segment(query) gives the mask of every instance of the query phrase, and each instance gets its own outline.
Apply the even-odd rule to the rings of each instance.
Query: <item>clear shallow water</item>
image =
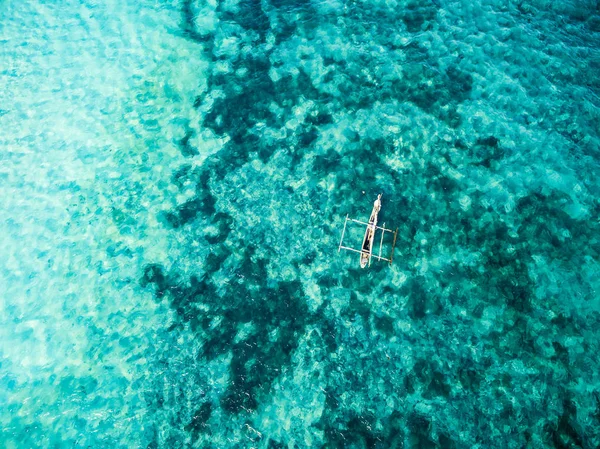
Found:
[[[360,447],[597,447],[600,442],[600,386],[598,382],[599,260],[599,13],[595,3],[422,2],[277,2],[67,3],[61,6],[2,3],[1,47],[3,98],[0,114],[2,267],[0,271],[0,437],[5,447],[259,447],[263,448]],[[381,220],[400,228],[393,268],[375,264],[361,271],[355,255],[335,253],[345,214],[366,220],[376,193],[384,192]]]

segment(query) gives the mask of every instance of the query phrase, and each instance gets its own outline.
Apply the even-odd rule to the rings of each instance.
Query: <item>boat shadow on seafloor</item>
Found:
[[[395,231],[385,228],[385,222],[382,227],[377,226],[377,222],[378,214],[381,209],[381,198],[382,194],[379,194],[375,202],[368,222],[365,222],[350,218],[347,214],[345,220],[341,238],[338,248],[338,253],[342,249],[354,252],[360,253],[360,267],[364,268],[371,263],[371,258],[387,261],[391,265],[393,261],[393,257],[398,230],[397,227]],[[363,242],[360,250],[343,245],[344,237],[348,221],[366,226]],[[386,231],[394,235],[390,256],[387,258],[381,256],[384,236]],[[381,236],[378,255],[372,254],[375,237],[377,230],[381,230]]]

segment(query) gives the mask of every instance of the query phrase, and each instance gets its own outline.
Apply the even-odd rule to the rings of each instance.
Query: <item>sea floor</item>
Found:
[[[0,443],[4,448],[259,448],[263,449],[348,448],[596,448],[600,446],[600,8],[596,1],[508,1],[394,0],[293,2],[285,0],[0,2],[0,396]],[[398,232],[392,267],[377,261],[361,270],[357,253],[337,252],[345,217],[367,220],[378,193],[383,193],[379,221]],[[360,247],[364,227],[350,223],[343,242]],[[383,255],[391,253],[392,236],[385,234]]]

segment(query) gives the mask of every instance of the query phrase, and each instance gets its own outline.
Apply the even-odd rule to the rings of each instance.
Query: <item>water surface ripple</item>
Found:
[[[2,100],[0,112],[0,231],[4,264],[0,268],[0,437],[5,447],[208,448],[595,448],[600,446],[600,339],[600,9],[595,1],[395,0],[293,2],[288,0],[92,2],[69,1],[54,5],[3,2],[0,33]],[[384,193],[380,221],[399,230],[393,267],[376,262],[363,271],[354,253],[336,253],[345,214],[366,221],[377,193]],[[360,246],[363,231],[356,225],[347,230],[346,243]]]

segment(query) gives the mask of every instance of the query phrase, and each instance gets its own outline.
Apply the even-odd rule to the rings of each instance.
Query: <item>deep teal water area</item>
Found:
[[[595,1],[389,0],[293,2],[286,0],[0,2],[0,447],[11,448],[586,448],[600,447],[600,5]],[[377,193],[384,193],[380,222],[399,229],[393,267],[376,262],[362,271],[355,253],[336,253],[345,215],[366,221]],[[345,243],[360,245],[362,229],[353,224]]]

